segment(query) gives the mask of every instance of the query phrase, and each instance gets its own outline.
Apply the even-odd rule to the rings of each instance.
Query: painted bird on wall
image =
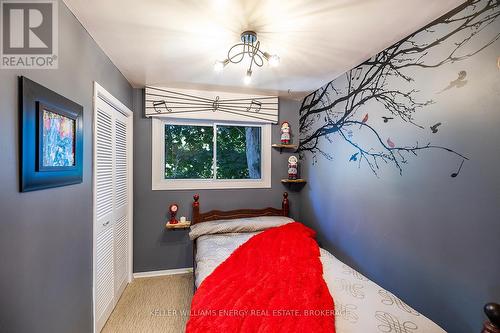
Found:
[[[387,139],[387,143],[390,148],[394,148],[395,147],[395,143],[389,138]]]
[[[455,88],[453,87],[460,88],[466,85],[468,81],[469,80],[465,80],[465,79],[467,75],[466,71],[463,70],[458,73],[458,77],[457,79],[450,82],[448,86],[439,92],[437,93],[439,94],[450,89]]]
[[[439,122],[437,123],[432,126],[430,126],[430,128],[433,134],[437,133],[438,131],[438,127],[443,124],[440,122]]]
[[[364,124],[368,121],[369,117],[369,116],[367,112],[362,120],[362,124]],[[360,125],[360,130],[362,126],[363,125]]]

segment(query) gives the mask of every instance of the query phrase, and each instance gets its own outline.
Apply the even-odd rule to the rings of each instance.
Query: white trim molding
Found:
[[[104,88],[98,83],[94,81],[94,104],[98,97],[105,101],[119,112],[123,114],[128,117],[129,117],[133,116],[133,112],[126,106],[120,101],[112,95]]]
[[[155,277],[160,276],[164,276],[182,274],[193,273],[193,268],[191,267],[187,267],[189,268],[184,268],[165,270],[150,271],[144,272],[138,272],[133,274],[134,279],[143,278]]]
[[[233,189],[256,188],[271,188],[271,176],[272,171],[271,164],[271,134],[272,124],[254,123],[228,122],[222,122],[191,120],[169,119],[156,117],[152,117],[152,190],[188,190],[211,189]],[[212,179],[165,179],[164,175],[165,155],[165,148],[164,144],[165,132],[165,124],[209,126],[217,125],[248,126],[261,127],[261,179],[241,179],[229,180],[210,178]]]

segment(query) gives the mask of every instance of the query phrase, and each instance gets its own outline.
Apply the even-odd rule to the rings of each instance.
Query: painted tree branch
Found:
[[[391,88],[390,84],[409,83],[415,81],[405,70],[409,68],[433,68],[466,59],[482,51],[500,38],[500,32],[496,31],[494,35],[478,46],[472,44],[473,40],[500,17],[500,0],[472,0],[446,17],[422,29],[411,36],[391,46],[345,74],[346,86],[342,89],[332,81],[304,98],[299,114],[300,141],[299,148],[300,154],[311,153],[315,160],[318,153],[329,159],[333,157],[321,148],[321,143],[325,140],[332,142],[335,136],[345,141],[357,149],[360,155],[360,164],[363,160],[375,174],[380,161],[393,165],[402,173],[408,152],[415,156],[417,151],[428,149],[440,149],[466,159],[466,157],[448,148],[429,144],[422,146],[416,145],[408,147],[388,147],[381,139],[376,129],[364,122],[359,121],[363,111],[368,103],[376,103],[382,106],[395,118],[405,123],[422,128],[415,120],[415,112],[432,104],[432,100],[421,101],[417,99],[418,90],[414,89],[403,90]],[[349,133],[354,123],[371,131],[381,149],[363,147],[354,141]],[[445,43],[452,46],[449,51],[433,62],[427,59],[432,51]]]
[[[344,124],[347,125],[359,125],[370,130],[370,133],[374,135],[377,143],[381,147],[377,150],[367,151],[350,139],[346,137],[342,130],[339,131],[342,137],[359,151],[361,157],[366,159],[371,158],[373,161],[373,165],[378,166],[377,159],[382,160],[387,163],[390,162],[394,163],[401,174],[403,170],[401,164],[408,163],[404,153],[410,153],[416,156],[418,151],[425,149],[440,149],[456,155],[465,160],[469,160],[469,158],[451,149],[441,146],[435,145],[431,145],[431,143],[421,146],[417,142],[414,146],[396,147],[389,147],[382,139],[376,130],[371,126],[365,123],[357,121],[349,121]],[[368,163],[368,164],[376,175],[376,170],[372,167],[372,163]]]

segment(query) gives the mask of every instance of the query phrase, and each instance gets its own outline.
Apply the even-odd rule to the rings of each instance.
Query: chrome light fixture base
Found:
[[[257,34],[253,31],[245,31],[241,34],[240,38],[243,43],[248,43],[252,44],[256,42],[257,40]]]

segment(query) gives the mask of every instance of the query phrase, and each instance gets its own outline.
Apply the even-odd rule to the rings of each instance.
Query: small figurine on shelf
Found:
[[[176,216],[178,209],[178,205],[176,204],[171,204],[169,207],[170,218],[167,224],[176,224],[179,222],[176,218]]]
[[[290,144],[291,140],[290,126],[288,122],[286,121],[284,121],[281,126],[281,144],[287,145]]]
[[[292,180],[296,180],[298,177],[298,160],[296,156],[291,156],[288,160],[288,179]]]

